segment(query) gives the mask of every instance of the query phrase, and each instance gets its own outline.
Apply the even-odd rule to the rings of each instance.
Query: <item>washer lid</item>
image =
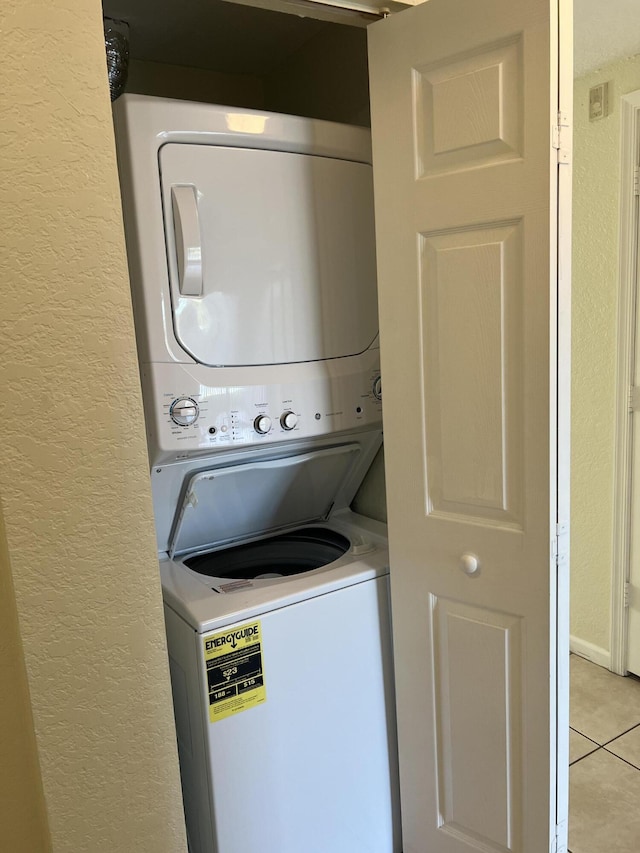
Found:
[[[189,479],[170,540],[170,556],[239,540],[295,525],[327,518],[342,487],[352,471],[360,451],[359,444],[348,444],[285,458],[210,469],[195,474]]]

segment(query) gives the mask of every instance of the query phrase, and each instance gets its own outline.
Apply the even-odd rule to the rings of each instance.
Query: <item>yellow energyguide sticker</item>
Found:
[[[263,667],[261,622],[255,621],[230,628],[222,632],[203,637],[204,654],[209,696],[209,718],[212,723],[266,702],[266,691]]]

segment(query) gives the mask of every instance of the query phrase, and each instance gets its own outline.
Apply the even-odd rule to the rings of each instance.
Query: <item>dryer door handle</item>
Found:
[[[203,288],[203,267],[201,238],[198,213],[196,186],[190,185],[176,185],[171,187],[171,192],[180,293],[184,296],[202,296]]]

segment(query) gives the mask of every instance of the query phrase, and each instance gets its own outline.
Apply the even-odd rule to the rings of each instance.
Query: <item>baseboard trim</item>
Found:
[[[600,666],[611,669],[611,654],[610,652],[587,641],[571,635],[570,638],[570,651],[575,654],[588,660]]]

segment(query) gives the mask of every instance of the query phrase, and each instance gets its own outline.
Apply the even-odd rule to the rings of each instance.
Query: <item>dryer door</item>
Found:
[[[160,149],[160,163],[174,330],[180,345],[199,363],[214,366],[264,365],[310,361],[356,355],[369,347],[377,335],[377,305],[373,211],[372,170],[369,164],[284,152],[172,143]]]

